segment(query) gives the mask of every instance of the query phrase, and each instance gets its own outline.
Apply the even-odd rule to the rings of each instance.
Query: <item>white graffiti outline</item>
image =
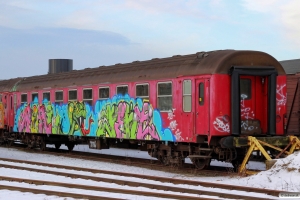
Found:
[[[213,123],[215,129],[220,132],[228,132],[229,134],[230,130],[230,126],[228,122],[225,122],[222,116],[218,116],[220,117],[216,117],[215,121]]]
[[[241,121],[241,128],[245,130],[246,132],[246,130],[251,131],[255,129],[256,128],[257,130],[257,127],[251,126],[249,126],[248,121],[249,119],[252,120],[254,119],[255,115],[253,111],[252,112],[250,107],[246,107],[245,104],[245,100],[248,96],[245,94],[241,94],[241,101],[240,105],[241,109],[241,117],[243,117],[247,120],[243,121]]]
[[[287,87],[286,86],[286,84],[280,86],[278,85],[277,84],[276,94],[277,92],[276,99],[276,101],[278,106],[281,105],[285,106],[286,104],[286,99],[287,101],[286,95],[283,94],[283,88]],[[278,99],[277,97],[278,95],[279,97]]]
[[[174,119],[175,117],[175,111],[176,109],[174,108],[168,112],[168,118],[170,121],[170,123],[168,129],[169,127],[172,131],[176,130],[175,133],[176,142],[177,141],[182,141],[183,139],[181,135],[182,132],[178,129],[177,128],[177,124],[178,126],[176,119]]]

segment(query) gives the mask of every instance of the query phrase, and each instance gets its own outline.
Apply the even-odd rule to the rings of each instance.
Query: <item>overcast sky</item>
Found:
[[[279,60],[300,59],[300,0],[294,0],[209,0],[83,0],[0,0],[0,79],[6,79],[44,74],[48,73],[48,59],[62,58],[73,59],[73,69],[81,69],[121,63],[180,55],[192,54],[197,52],[223,49],[252,50],[265,51]]]

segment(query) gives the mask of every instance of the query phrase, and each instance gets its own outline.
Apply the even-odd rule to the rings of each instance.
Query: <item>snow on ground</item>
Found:
[[[295,152],[295,153],[283,159],[278,159],[273,167],[267,171],[263,171],[255,175],[243,178],[237,179],[239,178],[234,178],[230,180],[224,180],[223,183],[230,183],[236,185],[246,185],[252,187],[256,187],[273,189],[287,191],[296,192],[300,192],[300,152]]]
[[[65,165],[88,168],[119,171],[123,172],[144,174],[185,179],[203,181],[215,182],[220,183],[253,187],[266,188],[280,190],[295,192],[300,192],[300,153],[293,154],[286,158],[277,161],[277,162],[270,170],[261,172],[256,175],[245,177],[232,176],[226,177],[193,177],[190,175],[185,175],[158,171],[130,166],[121,165],[96,161],[91,161],[79,159],[69,158],[61,156],[43,155],[35,153],[31,153],[15,150],[17,149],[1,147],[0,150],[0,158],[11,158],[23,160],[42,162]],[[59,176],[30,172],[26,172],[18,170],[1,168],[0,175],[44,180],[55,180],[61,182],[65,182],[69,183],[119,188],[128,189],[129,187],[88,180],[74,179]],[[134,150],[117,149],[99,150],[91,150],[86,146],[82,145],[77,147],[73,150],[94,152],[108,154],[119,155],[133,157],[149,158],[147,152],[145,152]],[[23,193],[14,191],[0,190],[0,199],[43,199],[47,200],[58,199],[73,199],[71,198],[61,198],[53,196],[37,195],[29,193]],[[115,193],[108,194],[103,192],[92,192],[88,194],[120,198],[137,199],[154,199],[151,197],[139,197],[132,195],[117,194]],[[44,186],[34,186],[40,189],[44,188],[61,191],[78,192],[84,192],[77,189],[69,189],[66,191],[60,187]],[[3,181],[0,181],[0,184],[6,184],[8,185],[34,187],[28,184]],[[30,165],[12,163],[1,161],[0,162],[4,164],[11,164],[30,167],[47,169],[47,167],[34,166]],[[111,178],[113,175],[94,174],[87,172],[79,172],[82,174]],[[195,186],[172,185],[176,187],[183,187],[203,189],[203,187]],[[141,181],[145,182],[145,180],[123,177],[127,180],[136,181]],[[221,192],[225,191],[220,189],[206,188],[208,190]],[[215,161],[212,165],[221,165],[225,163]],[[260,168],[256,162],[251,164],[256,168]],[[148,191],[151,189],[144,188],[139,188],[139,190]],[[232,191],[232,193],[245,194],[238,191]],[[60,171],[68,171],[63,169],[56,169]],[[146,183],[153,183],[147,180]],[[247,195],[251,195],[251,193],[245,193]],[[269,196],[260,196],[263,197],[271,197]],[[72,173],[79,173],[78,171]]]

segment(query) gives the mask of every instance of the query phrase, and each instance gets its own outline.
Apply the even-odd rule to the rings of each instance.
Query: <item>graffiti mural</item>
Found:
[[[67,104],[55,104],[45,100],[40,104],[35,100],[29,104],[24,104],[19,107],[15,116],[14,131],[23,132],[72,135],[81,136],[107,137],[114,138],[134,139],[143,140],[157,140],[172,141],[181,140],[180,131],[176,127],[177,125],[174,114],[175,108],[173,112],[172,120],[169,127],[164,128],[160,111],[153,108],[149,101],[138,98],[132,98],[127,95],[123,96],[117,95],[111,99],[103,100],[98,100],[93,107],[83,102],[76,101],[72,101]],[[169,119],[171,119],[169,114]]]

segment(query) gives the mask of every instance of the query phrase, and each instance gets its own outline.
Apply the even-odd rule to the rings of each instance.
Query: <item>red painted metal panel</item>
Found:
[[[8,95],[7,108],[8,106],[7,112],[8,110],[8,125],[9,127],[13,127],[14,125],[14,116],[13,101],[13,93],[11,93]]]
[[[196,79],[195,82],[195,90],[196,88],[195,97],[196,100],[195,105],[195,128],[196,134],[205,135],[209,135],[210,133],[209,127],[210,119],[210,79],[205,78],[201,79]]]
[[[3,129],[4,127],[4,107],[1,101],[0,104],[0,129]]]
[[[230,84],[231,84],[229,75],[223,75],[217,74],[212,76],[210,80],[211,87],[210,88],[211,105],[210,109],[211,115],[210,114],[211,122],[210,120],[211,126],[210,124],[211,129],[210,130],[211,136],[226,136],[230,135],[231,131],[230,126],[230,112],[231,114],[230,106],[231,98],[230,100],[231,89]]]
[[[267,134],[267,107],[268,109],[267,102],[267,82],[266,77],[254,76],[240,76],[240,82],[249,82],[249,87],[250,93],[247,93],[247,91],[241,91],[240,97],[241,101],[240,105],[241,111],[241,132],[247,134],[247,135],[252,134]]]

